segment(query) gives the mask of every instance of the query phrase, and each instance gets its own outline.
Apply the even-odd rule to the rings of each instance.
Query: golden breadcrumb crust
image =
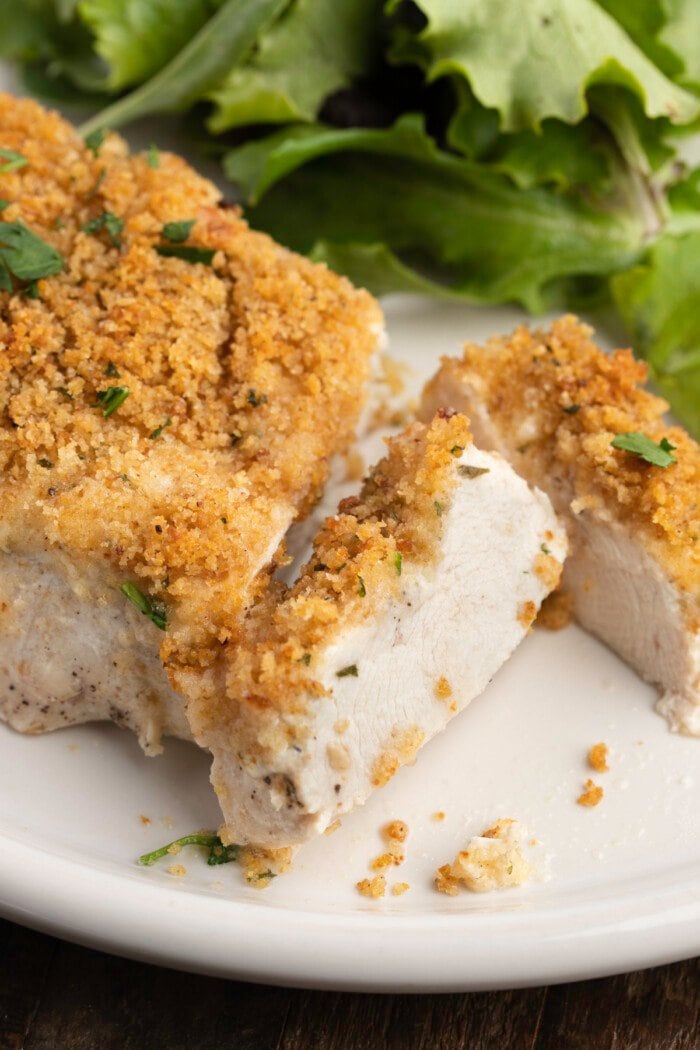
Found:
[[[466,849],[459,852],[452,863],[441,866],[435,874],[434,884],[437,891],[453,896],[458,894],[462,888],[475,892],[486,892],[521,885],[532,875],[532,868],[523,855],[520,847],[524,831],[517,822],[509,818],[501,818],[480,836],[471,839]]]
[[[587,757],[589,765],[597,772],[605,772],[609,771],[608,760],[607,762],[609,749],[606,743],[600,742],[595,744],[589,749]]]
[[[102,562],[110,587],[131,580],[167,604],[169,627],[160,653],[168,666],[207,666],[234,631],[241,610],[268,581],[257,572],[272,556],[271,539],[315,500],[326,478],[328,457],[351,440],[382,318],[375,300],[320,265],[314,265],[248,228],[237,209],[223,204],[216,188],[175,155],[160,153],[158,167],[150,167],[146,155],[130,155],[120,137],[110,134],[94,155],[65,121],[32,102],[1,94],[0,103],[1,145],[27,157],[28,165],[0,176],[0,197],[10,201],[1,219],[21,222],[63,254],[62,272],[38,282],[40,299],[0,291],[0,540],[7,549],[47,545]],[[196,219],[187,244],[216,251],[211,266],[158,255],[164,223]],[[124,221],[116,246],[106,229],[86,233],[84,226],[107,211]],[[106,419],[96,399],[112,386],[128,387],[129,397]]]
[[[238,700],[255,721],[263,712],[303,712],[310,698],[326,695],[327,690],[315,675],[329,644],[340,629],[369,619],[392,593],[398,592],[404,568],[413,563],[430,564],[439,549],[443,510],[447,509],[457,480],[456,456],[471,441],[465,416],[438,416],[428,427],[416,422],[388,442],[388,454],[373,469],[358,496],[342,500],[338,515],[328,518],[314,540],[314,552],[291,589],[275,584],[247,614],[241,645],[226,649],[227,696]],[[384,783],[415,753],[423,739],[418,727],[409,727],[400,738],[388,741],[373,773],[376,783]],[[217,730],[226,719],[228,704],[211,691],[189,709],[196,735],[206,739],[207,729]],[[340,673],[354,674],[357,669],[345,668]],[[332,756],[335,763],[342,761],[340,754]],[[230,709],[230,717],[237,718],[236,709]]]
[[[511,336],[490,339],[484,347],[468,344],[462,361],[446,360],[442,367],[475,387],[478,397],[507,442],[511,436],[531,429],[531,434],[512,449],[514,467],[532,481],[562,473],[572,480],[579,507],[606,508],[640,535],[677,586],[691,596],[700,590],[700,448],[681,426],[668,426],[662,417],[668,405],[642,388],[648,369],[625,348],[607,356],[592,340],[592,330],[572,316],[563,316],[546,331],[519,327]],[[675,446],[676,463],[666,468],[651,465],[635,455],[610,447],[615,434],[639,431],[656,443],[664,436]]]

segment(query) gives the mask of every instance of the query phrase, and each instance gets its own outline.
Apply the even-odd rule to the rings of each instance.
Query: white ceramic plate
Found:
[[[82,727],[39,738],[23,738],[0,726],[0,912],[7,917],[91,946],[170,966],[226,976],[318,987],[421,991],[507,987],[597,976],[678,959],[700,952],[700,742],[673,736],[653,710],[654,692],[600,644],[573,626],[555,635],[535,630],[477,701],[365,806],[345,819],[341,829],[302,850],[291,873],[261,892],[245,885],[236,864],[210,869],[194,849],[177,857],[188,869],[184,878],[136,865],[138,854],[202,826],[216,827],[219,813],[207,779],[207,758],[192,746],[171,741],[160,759],[144,758],[131,735],[109,726]],[[516,817],[541,843],[533,852],[542,878],[516,890],[448,898],[433,890],[432,873],[486,825],[501,816]],[[441,353],[457,352],[463,341],[510,329],[523,316],[514,309],[476,310],[399,296],[386,303],[392,355],[414,366],[414,386],[433,370]],[[412,887],[403,897],[369,901],[353,888],[382,846],[379,828],[396,816],[410,825],[406,864],[391,875]],[[610,772],[596,777],[605,787],[604,801],[592,811],[575,805],[586,775],[586,749],[601,739],[611,746]],[[431,818],[438,809],[447,815],[442,823]]]

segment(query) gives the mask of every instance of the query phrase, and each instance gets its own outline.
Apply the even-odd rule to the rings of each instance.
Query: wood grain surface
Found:
[[[402,995],[368,995],[292,990],[191,976],[86,950],[0,920],[0,1050],[262,1050],[492,1050],[700,1050],[700,959],[613,978],[544,988],[490,993],[410,996]]]

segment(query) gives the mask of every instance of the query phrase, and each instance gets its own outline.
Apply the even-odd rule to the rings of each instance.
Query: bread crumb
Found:
[[[599,742],[591,747],[588,753],[588,763],[596,772],[605,772],[609,771],[609,767],[607,761],[609,750],[607,745],[603,742]]]
[[[440,700],[449,699],[452,695],[452,689],[448,680],[445,676],[441,676],[438,680],[435,687],[435,694]]]
[[[439,822],[445,820],[445,811],[437,811],[432,815],[432,819]]]
[[[386,879],[384,875],[379,874],[370,879],[365,879],[356,883],[356,888],[361,895],[374,899],[384,897],[386,889]]]
[[[390,852],[386,852],[379,855],[370,862],[370,867],[372,871],[380,871],[387,867],[391,866],[394,862],[394,855]]]
[[[410,889],[410,884],[403,882],[398,882],[393,884],[392,889],[392,896],[400,896],[406,892]]]
[[[332,834],[336,831],[341,827],[341,822],[339,819],[335,819],[324,831],[324,835],[328,836]]]
[[[348,729],[350,724],[348,719],[341,719],[336,721],[334,725],[334,731],[339,735],[343,735]]]
[[[518,608],[516,617],[521,626],[526,629],[530,627],[534,620],[537,614],[537,607],[533,601],[526,601],[519,606]]]
[[[483,892],[521,885],[532,874],[532,869],[519,848],[526,831],[518,822],[508,818],[502,818],[480,835],[471,839],[466,849],[458,853],[454,861],[439,868],[435,875],[435,886],[438,891],[450,895],[457,895],[462,888],[475,892]]]
[[[393,820],[383,828],[383,832],[386,839],[390,842],[404,842],[408,836],[409,828],[406,823],[400,820]]]
[[[573,616],[573,597],[568,591],[556,590],[548,595],[544,600],[536,619],[536,626],[552,631],[558,631],[566,627],[571,623]]]
[[[587,779],[584,786],[584,790],[576,800],[579,805],[586,807],[594,807],[598,805],[602,799],[604,794],[603,788],[594,784],[593,780]]]
[[[143,814],[141,814],[139,818],[140,821],[143,826],[148,826],[152,824],[151,818]]]
[[[179,864],[174,864],[167,867],[168,874],[178,877],[184,877],[187,873],[187,869],[183,865]]]

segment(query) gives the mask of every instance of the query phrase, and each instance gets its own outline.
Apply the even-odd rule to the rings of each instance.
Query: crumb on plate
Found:
[[[599,742],[591,747],[588,753],[588,763],[596,772],[605,772],[609,771],[609,766],[607,761],[609,752],[608,746],[603,742]]]
[[[363,879],[356,883],[356,888],[361,895],[370,898],[380,898],[385,895],[386,887],[386,879],[384,875],[379,874],[371,878]]]
[[[579,805],[591,808],[597,806],[603,798],[604,793],[603,788],[597,785],[590,778],[585,781],[584,790],[576,800]]]
[[[406,882],[398,882],[393,884],[392,889],[392,896],[401,896],[410,889],[410,884]]]
[[[536,619],[536,626],[551,631],[558,631],[566,627],[571,623],[573,616],[573,598],[570,593],[562,590],[555,590],[544,599]]]
[[[174,876],[179,877],[184,877],[187,873],[187,869],[183,865],[179,864],[171,864],[167,869],[168,873]]]
[[[458,853],[454,861],[439,868],[435,875],[435,886],[438,891],[450,895],[457,895],[462,888],[475,892],[483,892],[521,885],[532,873],[531,866],[522,854],[520,847],[525,831],[519,823],[509,818],[501,818],[481,835],[471,839],[466,849]]]

